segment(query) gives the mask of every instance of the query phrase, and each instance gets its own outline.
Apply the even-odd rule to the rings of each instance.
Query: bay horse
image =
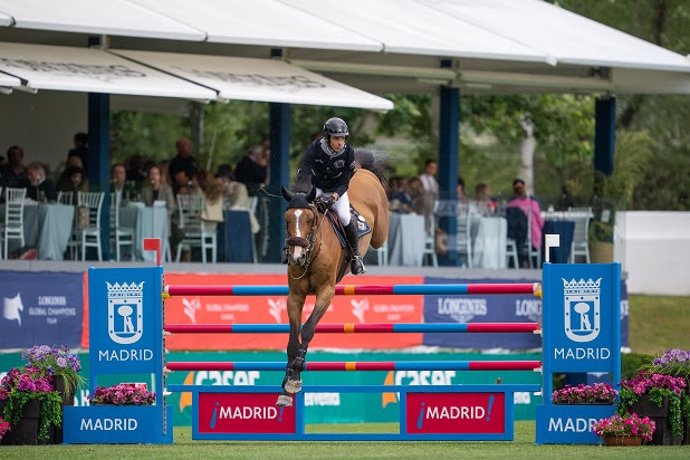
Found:
[[[292,394],[301,392],[302,382],[301,377],[309,344],[314,337],[315,327],[330,306],[335,293],[335,285],[349,270],[350,250],[342,247],[336,234],[322,209],[313,204],[316,192],[313,187],[309,193],[291,193],[282,187],[281,191],[288,204],[285,219],[287,233],[286,244],[288,251],[288,288],[287,310],[290,326],[289,339],[287,347],[287,366],[281,394],[276,404],[280,406],[292,406]],[[369,233],[359,237],[359,253],[364,255],[369,247],[379,248],[386,242],[389,224],[388,203],[381,176],[372,165],[364,165],[372,169],[356,169],[347,191],[350,202],[373,230]],[[302,327],[302,312],[307,294],[316,294],[314,309]]]

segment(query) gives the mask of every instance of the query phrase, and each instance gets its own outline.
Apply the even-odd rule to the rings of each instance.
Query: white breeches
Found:
[[[340,221],[344,227],[345,226],[349,225],[351,218],[349,198],[348,199],[347,191],[341,196],[339,197],[333,205],[333,209],[335,209],[339,216]],[[316,188],[316,198],[324,194],[324,192],[320,188]]]

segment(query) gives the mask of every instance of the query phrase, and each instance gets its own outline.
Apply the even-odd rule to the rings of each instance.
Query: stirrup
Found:
[[[366,267],[365,267],[361,257],[359,256],[353,256],[351,263],[351,271],[353,275],[361,275],[366,273]]]

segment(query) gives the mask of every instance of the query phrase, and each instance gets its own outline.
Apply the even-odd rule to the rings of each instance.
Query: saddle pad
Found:
[[[344,234],[344,230],[340,224],[338,215],[335,210],[329,210],[327,217],[341,245],[341,247],[346,248],[347,244],[346,238]],[[350,205],[350,210],[353,218],[357,224],[358,238],[361,238],[362,236],[372,232],[372,228],[358,212]]]

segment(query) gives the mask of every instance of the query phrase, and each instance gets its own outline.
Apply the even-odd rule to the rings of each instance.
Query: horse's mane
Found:
[[[355,158],[361,167],[374,173],[384,187],[386,187],[387,183],[385,176],[386,166],[388,158],[385,154],[368,149],[355,149]]]

